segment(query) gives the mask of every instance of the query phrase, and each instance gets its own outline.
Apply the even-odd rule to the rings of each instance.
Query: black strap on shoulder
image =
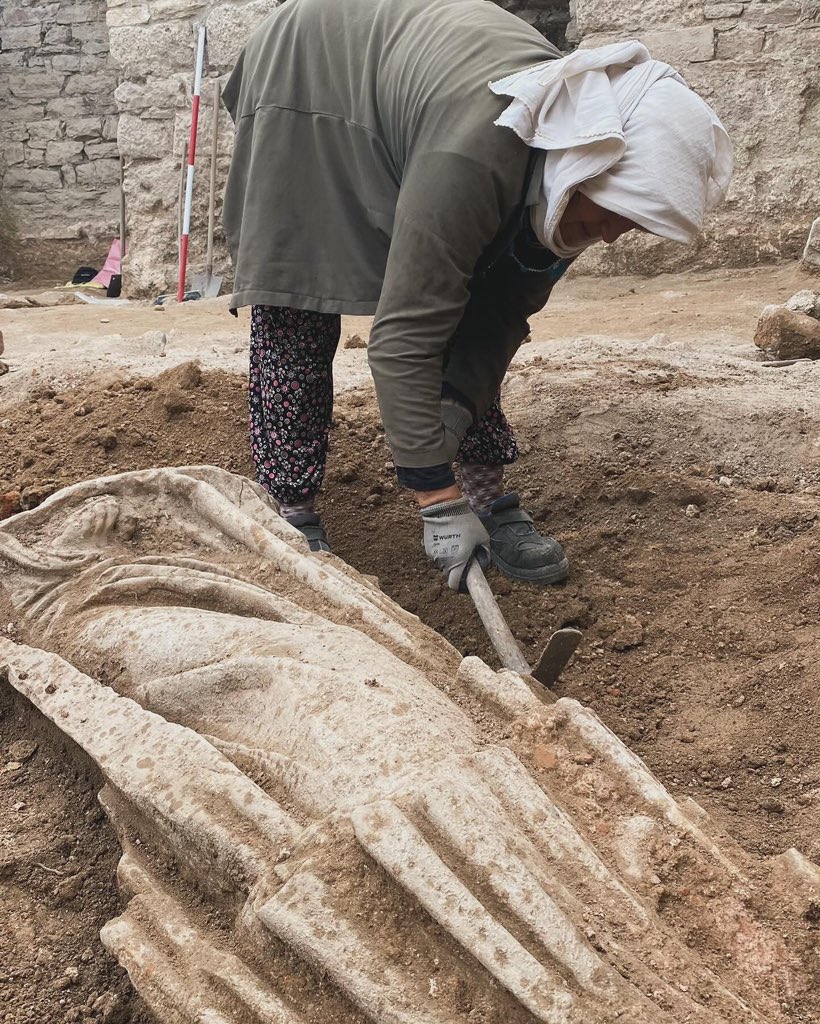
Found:
[[[534,148],[530,148],[524,180],[519,200],[513,212],[494,239],[479,259],[473,274],[474,278],[484,276],[490,268],[509,247],[519,230],[526,206],[526,201],[529,191],[531,179],[540,155],[540,151]]]

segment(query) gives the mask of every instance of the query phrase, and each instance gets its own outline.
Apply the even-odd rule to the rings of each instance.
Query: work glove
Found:
[[[473,559],[477,558],[483,569],[490,563],[489,535],[478,517],[472,510],[466,498],[461,497],[431,505],[421,510],[424,527],[424,547],[426,553],[436,567],[447,573],[448,585],[453,590],[462,592],[466,591],[466,576]]]

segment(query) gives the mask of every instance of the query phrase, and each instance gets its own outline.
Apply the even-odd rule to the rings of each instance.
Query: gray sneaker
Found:
[[[512,493],[495,500],[486,513],[479,513],[479,517],[490,535],[490,545],[492,561],[504,574],[513,579],[543,585],[552,584],[565,580],[569,574],[569,563],[560,544],[551,537],[539,534],[529,514],[521,509],[518,494]]]
[[[321,520],[317,514],[308,512],[299,513],[287,518],[287,522],[298,529],[307,538],[310,550],[315,552],[322,551],[331,551],[327,535]]]

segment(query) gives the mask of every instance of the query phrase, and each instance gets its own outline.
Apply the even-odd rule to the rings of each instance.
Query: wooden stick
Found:
[[[210,171],[208,217],[206,264],[206,283],[210,282],[213,269],[213,244],[214,240],[217,157],[220,94],[220,85],[218,79],[214,83],[214,98]]]
[[[760,365],[766,367],[785,367],[801,363],[813,362],[818,361],[809,357],[799,357],[801,358],[784,359],[770,360],[761,362]]]
[[[126,213],[124,183],[124,161],[121,154],[119,158],[120,172],[120,202],[119,221],[120,241],[121,245],[120,252],[121,262],[126,254]]]
[[[530,668],[504,618],[480,566],[474,560],[468,571],[466,582],[468,591],[490,639],[504,667],[525,675],[530,675]]]

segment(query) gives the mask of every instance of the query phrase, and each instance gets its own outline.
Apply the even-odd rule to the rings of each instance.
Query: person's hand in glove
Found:
[[[424,527],[424,546],[426,553],[436,567],[443,570],[447,575],[449,588],[462,592],[466,587],[466,574],[474,557],[478,559],[480,565],[484,568],[490,563],[489,535],[478,517],[472,510],[466,498],[459,497],[423,507],[421,511]]]

